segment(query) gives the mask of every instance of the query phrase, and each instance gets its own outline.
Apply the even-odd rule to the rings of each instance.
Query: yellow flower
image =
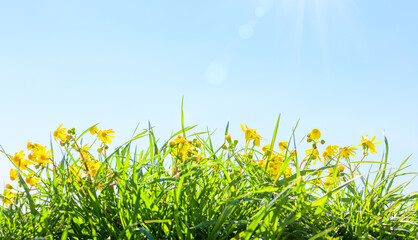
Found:
[[[324,184],[324,188],[327,189],[331,186],[332,180],[331,178],[327,178],[323,183]]]
[[[243,131],[244,131],[245,135],[246,141],[254,140],[254,146],[255,144],[258,148],[260,145],[260,140],[264,140],[266,139],[261,139],[261,136],[258,134],[256,132],[257,129],[251,129],[246,125],[245,124],[246,129],[245,130],[242,124],[240,124]]]
[[[283,150],[287,149],[288,145],[288,142],[279,142],[279,147],[281,151],[285,151]]]
[[[370,140],[367,139],[367,134],[365,139],[362,135],[362,139],[359,140],[363,143],[358,145],[359,146],[363,146],[363,151],[366,152],[368,151],[366,150],[370,150],[371,153],[377,153],[376,149],[375,148],[375,144],[380,144],[380,142],[372,142],[375,140],[376,136],[375,136]]]
[[[12,202],[13,197],[14,199],[15,194],[13,193],[8,189],[4,189],[3,194],[4,198],[2,198],[2,200],[6,206],[7,208]]]
[[[269,144],[266,145],[262,147],[262,151],[266,152],[267,151],[270,149],[271,145]]]
[[[27,169],[27,166],[31,164],[32,164],[30,160],[24,159],[23,158],[20,162],[20,168],[23,170]]]
[[[281,154],[272,154],[271,159],[272,161],[277,162],[283,162],[284,158],[285,157]]]
[[[98,139],[104,143],[109,143],[109,144],[113,141],[110,139],[115,137],[113,135],[109,135],[115,133],[112,129],[108,129],[106,130],[100,130],[97,134]]]
[[[355,153],[354,150],[356,150],[356,147],[342,147],[344,148],[339,148],[340,154],[340,156],[346,160],[350,157],[349,156],[355,157]]]
[[[10,172],[10,179],[13,181],[18,179],[18,170],[14,169],[11,169]]]
[[[66,132],[67,132],[66,128],[61,128],[63,124],[61,124],[53,133],[54,138],[56,142],[58,142],[57,139],[61,139],[59,140],[64,141],[66,140]]]
[[[309,149],[305,151],[307,155],[305,159],[311,159],[315,160],[314,163],[315,165],[317,160],[321,161],[321,158],[319,157],[319,153],[318,149],[314,148],[316,149],[310,148],[312,149]]]
[[[101,162],[96,161],[92,160],[94,161],[90,161],[90,160],[86,162],[88,169],[89,170],[88,173],[90,176],[95,176],[101,165]]]
[[[34,148],[36,147],[34,146],[36,145],[32,144],[32,142],[28,142],[27,145],[27,149],[28,151],[33,149]]]
[[[54,156],[51,155],[51,150],[48,150],[47,152],[47,148],[48,147],[39,145],[35,148],[33,149],[33,153],[28,155],[29,160],[37,164],[41,164],[44,165],[47,163],[51,163],[53,162],[49,160]]]
[[[285,172],[286,177],[290,177],[292,174],[292,169],[289,167],[288,167]]]
[[[98,126],[94,126],[90,128],[89,131],[91,134],[92,135],[96,134],[99,130],[97,127]]]
[[[33,174],[29,174],[26,179],[25,182],[30,185],[33,186],[34,186],[42,179],[40,178],[33,177],[34,174],[32,173]]]
[[[335,157],[338,152],[338,148],[340,148],[336,145],[331,145],[327,146],[325,150],[322,154],[322,155],[324,158],[325,159],[332,159],[330,158]]]
[[[23,150],[19,151],[21,152],[16,152],[14,156],[11,159],[16,166],[18,166],[19,165],[19,161],[26,155],[23,152]]]
[[[13,188],[10,184],[6,184],[6,189],[13,189]]]
[[[242,124],[240,124],[241,127],[245,134],[245,137],[246,141],[249,141],[255,138],[253,138],[253,134],[257,133],[256,132],[256,129],[251,129],[247,127],[249,126],[245,125],[246,129],[245,130]]]
[[[53,156],[48,154],[52,151],[48,150],[50,151],[44,152],[39,153],[38,160],[38,162],[42,164],[43,165],[45,165],[47,163],[53,163],[50,160],[50,158]]]
[[[321,137],[321,132],[317,129],[316,128],[312,130],[310,134],[310,138],[317,140]]]
[[[228,142],[231,141],[231,135],[227,134],[229,135],[225,135],[225,138]]]
[[[344,165],[339,165],[338,169],[340,170],[338,171],[342,171],[340,172],[344,171],[345,167]]]
[[[196,139],[193,139],[193,145],[198,148],[200,149],[201,147],[201,142]]]
[[[80,182],[81,180],[81,171],[79,167],[75,165],[71,165],[69,168],[70,172],[74,175],[76,176],[76,181]]]
[[[255,133],[254,134],[254,143],[258,148],[260,145],[260,140],[264,140],[266,139],[261,139],[261,136]]]

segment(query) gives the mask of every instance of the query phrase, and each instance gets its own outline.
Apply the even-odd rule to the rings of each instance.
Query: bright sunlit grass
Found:
[[[115,133],[112,129],[101,129],[96,124],[79,134],[75,129],[65,129],[62,124],[53,132],[53,137],[63,153],[62,159],[52,150],[52,146],[28,142],[26,149],[13,154],[4,153],[14,166],[10,171],[10,180],[1,196],[3,205],[0,211],[0,236],[4,239],[245,239],[417,239],[417,233],[417,193],[405,194],[401,191],[409,182],[396,186],[392,183],[398,176],[408,174],[403,171],[407,158],[398,169],[388,169],[388,144],[385,137],[386,150],[381,161],[369,160],[371,155],[377,153],[375,145],[382,144],[373,137],[362,136],[359,141],[350,146],[338,146],[327,142],[318,129],[314,128],[304,139],[311,147],[307,149],[300,149],[293,136],[276,136],[280,116],[271,139],[261,136],[253,126],[242,125],[243,136],[231,136],[228,132],[229,123],[225,130],[225,140],[221,143],[212,143],[211,132],[192,133],[195,126],[184,127],[164,142],[158,142],[152,128],[135,134],[133,138],[114,150],[109,148]],[[377,164],[379,168],[374,179],[367,173],[361,173],[358,168],[365,163]],[[149,144],[145,147],[134,145],[136,139],[146,138]],[[240,150],[237,143],[242,143],[245,147]]]

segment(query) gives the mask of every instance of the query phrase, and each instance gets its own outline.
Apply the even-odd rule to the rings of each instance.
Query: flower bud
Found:
[[[325,140],[321,140],[321,144],[325,144]]]

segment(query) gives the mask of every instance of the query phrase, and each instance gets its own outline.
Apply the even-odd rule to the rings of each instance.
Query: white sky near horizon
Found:
[[[362,135],[377,136],[377,141],[383,142],[382,131],[386,132],[390,148],[389,163],[395,168],[412,153],[409,171],[418,172],[417,156],[418,150],[418,93],[418,60],[417,1],[368,1],[352,0],[342,1],[272,0],[218,1],[177,1],[173,2],[147,1],[74,1],[68,2],[44,1],[0,2],[0,107],[2,111],[0,122],[0,144],[9,155],[26,148],[27,141],[48,145],[53,131],[62,123],[68,128],[75,127],[80,132],[98,122],[101,129],[112,128],[116,131],[113,147],[129,139],[137,124],[146,129],[150,120],[160,141],[165,141],[170,133],[180,129],[180,103],[183,95],[186,125],[198,124],[197,131],[217,129],[214,141],[221,144],[225,127],[229,120],[232,137],[244,140],[239,124],[248,124],[264,137],[270,139],[277,117],[281,113],[278,141],[287,140],[296,122],[301,119],[295,136],[299,139],[313,128],[319,128],[327,143],[342,145],[357,145]],[[9,172],[12,166],[6,156],[0,155],[0,192],[9,181]],[[370,160],[381,160],[383,144],[377,146],[378,154],[370,155]],[[409,191],[417,191],[417,186],[411,185]]]

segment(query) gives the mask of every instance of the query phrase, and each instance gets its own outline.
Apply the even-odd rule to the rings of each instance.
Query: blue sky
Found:
[[[185,115],[187,124],[199,124],[199,130],[218,129],[216,137],[220,144],[226,123],[230,121],[233,138],[244,139],[239,124],[246,123],[252,128],[256,127],[262,136],[270,139],[278,113],[283,114],[279,132],[279,140],[287,140],[294,124],[300,119],[297,135],[299,139],[313,128],[319,128],[328,143],[343,145],[357,144],[361,135],[377,135],[377,140],[383,141],[382,132],[386,131],[390,146],[390,161],[394,167],[412,153],[411,171],[418,171],[415,156],[418,152],[418,94],[418,60],[417,1],[294,0],[228,1],[29,1],[22,2],[4,1],[0,4],[0,107],[2,111],[0,122],[0,144],[10,154],[25,148],[27,140],[47,145],[53,130],[62,123],[67,127],[75,127],[80,131],[96,123],[102,128],[113,128],[117,133],[114,146],[127,140],[138,123],[144,129],[150,120],[158,136],[164,141],[170,132],[180,128],[180,110],[181,96],[185,98]],[[12,166],[3,155],[0,159],[0,189],[9,182],[8,173]],[[379,147],[379,154],[372,155],[370,159],[379,160],[383,149]]]

